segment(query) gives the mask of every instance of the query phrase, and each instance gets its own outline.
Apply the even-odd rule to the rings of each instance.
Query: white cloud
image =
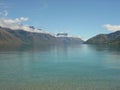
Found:
[[[42,31],[34,28],[30,28],[32,27],[26,25],[22,25],[22,22],[28,21],[28,18],[24,17],[20,17],[22,18],[10,19],[3,19],[5,18],[0,19],[0,26],[5,28],[9,28],[13,30],[22,30],[30,32],[44,33],[48,33],[50,32]]]
[[[21,23],[29,20],[29,18],[23,17],[19,18],[14,19],[16,20],[12,20],[16,23]]]
[[[0,19],[0,26],[7,28],[16,29],[22,29],[23,25],[21,25],[21,23],[28,20],[28,18],[20,17],[22,18],[10,19],[2,19],[4,18]]]
[[[120,31],[120,25],[117,25],[105,24],[106,25],[102,26],[108,30],[113,31]]]

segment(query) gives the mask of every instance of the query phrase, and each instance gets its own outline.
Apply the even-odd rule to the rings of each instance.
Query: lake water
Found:
[[[87,45],[79,45],[77,46],[53,46],[37,48],[33,48],[13,50],[2,50],[1,48],[0,55],[0,90],[120,90],[120,48],[114,47]]]

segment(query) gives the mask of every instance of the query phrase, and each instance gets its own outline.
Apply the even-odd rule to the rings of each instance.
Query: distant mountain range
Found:
[[[49,33],[43,32],[39,30],[39,32],[33,32],[33,31],[31,32],[23,30],[13,30],[9,28],[4,28],[0,27],[0,46],[5,46],[3,45],[11,46],[9,45],[13,46],[26,45],[34,45],[41,46],[50,45],[54,45],[69,44],[79,44],[83,43],[83,40],[79,38],[75,37],[66,37],[68,36],[64,37],[57,37]],[[33,26],[31,29],[34,30]]]
[[[20,46],[22,45],[33,46],[31,45],[36,46],[41,46],[58,45],[67,45],[80,44],[84,43],[88,44],[105,45],[105,44],[110,45],[120,45],[120,31],[118,31],[108,34],[100,34],[93,37],[84,42],[81,38],[77,37],[71,37],[66,35],[68,34],[64,33],[60,33],[57,35],[53,35],[47,32],[43,31],[40,29],[36,29],[33,27],[28,27],[32,30],[24,31],[26,30],[12,30],[14,29],[0,27],[0,46]]]
[[[118,31],[108,34],[100,34],[93,37],[87,40],[85,43],[90,44],[98,44],[102,45],[100,44],[114,45],[120,45],[120,31]]]

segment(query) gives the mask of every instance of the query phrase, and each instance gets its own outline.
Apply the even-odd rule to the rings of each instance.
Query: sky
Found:
[[[45,30],[51,33],[55,33],[64,32],[69,34],[73,36],[79,36],[83,39],[85,40],[98,34],[105,33],[110,33],[115,31],[120,30],[120,0],[0,0],[0,25],[7,26],[12,26],[13,22],[15,27],[16,24],[28,25],[33,26],[37,28]]]

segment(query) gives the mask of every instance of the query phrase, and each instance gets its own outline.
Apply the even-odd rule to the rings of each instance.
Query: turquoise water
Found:
[[[10,51],[5,50],[1,50],[0,53],[0,90],[120,90],[120,49],[115,47],[111,47],[87,45],[80,45],[76,46],[56,46],[37,48],[31,48],[24,50],[25,49],[13,50],[8,50]]]

